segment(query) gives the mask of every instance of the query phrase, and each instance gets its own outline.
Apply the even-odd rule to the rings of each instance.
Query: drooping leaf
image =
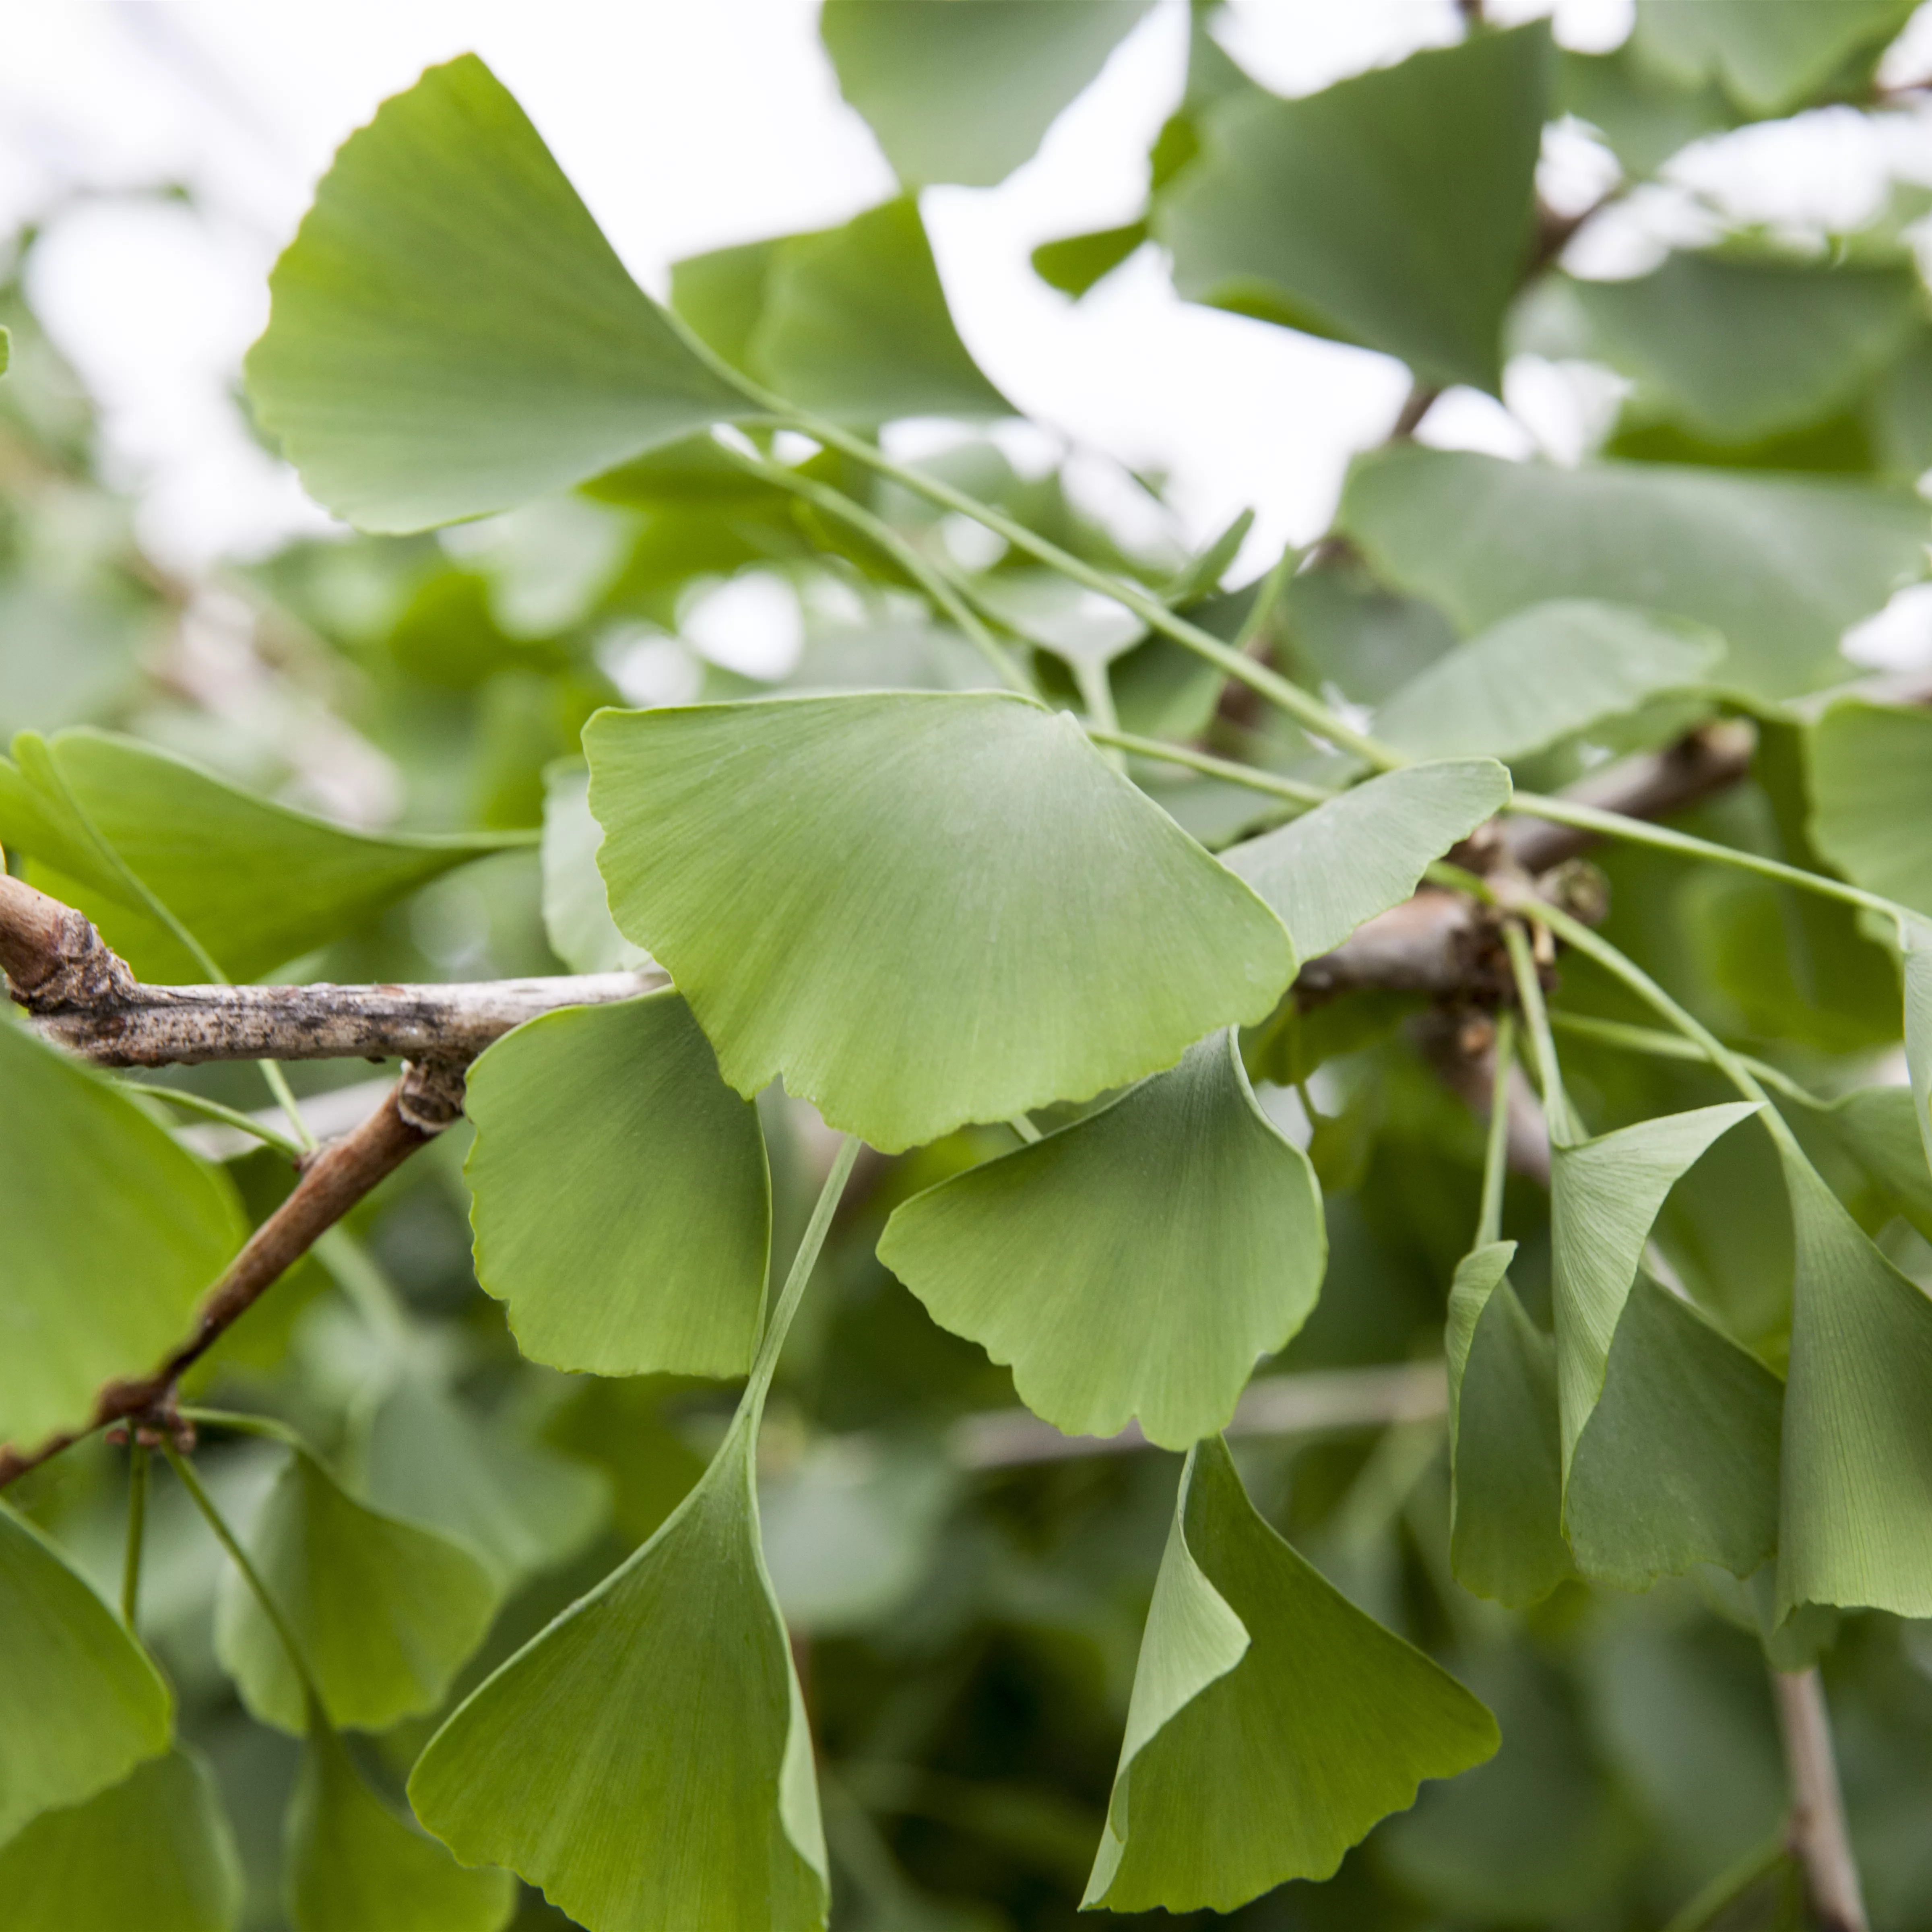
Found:
[[[364,1784],[338,1737],[320,1729],[308,1738],[288,1810],[284,1880],[284,1902],[292,1932],[491,1932],[504,1925],[516,1907],[517,1887],[511,1874],[496,1869],[465,1870],[453,1861],[446,1848],[396,1813]]]
[[[150,913],[100,841],[184,925],[232,980],[251,980],[340,935],[452,868],[504,848],[502,835],[373,835],[340,826],[248,792],[168,752],[113,734],[76,728],[43,741],[24,734],[14,742],[16,764],[0,760],[0,842],[51,871],[49,888],[88,914],[140,976],[168,982],[206,977],[191,953]]]
[[[811,1932],[824,1924],[827,1885],[811,1744],[790,1651],[760,1554],[753,1458],[759,1400],[751,1397],[699,1484],[643,1548],[484,1682],[434,1737],[412,1774],[410,1796],[418,1816],[466,1862],[496,1862],[516,1870],[575,1920],[600,1932]]]
[[[0,1505],[0,1844],[38,1814],[78,1804],[122,1780],[139,1763],[169,1748],[172,1703],[166,1686],[144,1652],[42,1533],[4,1505]]]
[[[1613,1338],[1652,1225],[1672,1186],[1718,1137],[1759,1110],[1753,1102],[1732,1102],[1642,1122],[1574,1146],[1553,1148],[1551,1209],[1557,1366],[1566,1482],[1582,1429],[1600,1393]]]
[[[1857,78],[1848,70],[1862,55],[1869,62],[1914,10],[1912,0],[1637,0],[1635,38],[1650,58],[1692,78],[1715,77],[1739,104],[1755,115],[1774,115],[1798,106],[1831,81]]]
[[[1434,662],[1395,692],[1376,716],[1376,731],[1387,742],[1421,758],[1448,758],[1480,754],[1510,759],[1540,750],[1665,692],[1694,688],[1707,682],[1726,653],[1724,638],[1702,626],[1623,605],[1585,599],[1562,599],[1533,604],[1492,626]]]
[[[1633,1591],[1646,1588],[1660,1576],[1684,1574],[1700,1564],[1717,1563],[1741,1577],[1753,1574],[1774,1552],[1778,1539],[1779,1459],[1783,1390],[1776,1376],[1683,1300],[1641,1276],[1630,1291],[1612,1341],[1601,1395],[1576,1444],[1564,1497],[1564,1522],[1579,1568],[1592,1578]]]
[[[1111,51],[1147,11],[1152,0],[1056,0],[1056,4],[1015,7],[1007,0],[950,0],[948,4],[907,6],[898,0],[826,0],[819,28],[846,100],[865,117],[900,178],[910,188],[941,182],[989,188],[1031,157],[1054,118],[1096,76]]]
[[[401,1376],[370,1418],[364,1452],[368,1500],[386,1514],[424,1524],[464,1544],[482,1557],[506,1592],[515,1581],[566,1561],[584,1547],[610,1514],[608,1486],[599,1472],[538,1444],[520,1440],[500,1424],[486,1425],[450,1392],[425,1374]]]
[[[242,1876],[234,1838],[212,1778],[198,1754],[179,1748],[141,1764],[124,1780],[76,1806],[43,1813],[0,1849],[0,1921],[12,1932],[117,1932],[136,1926],[144,1932],[232,1932],[242,1906]]]
[[[241,1244],[248,1229],[228,1178],[188,1152],[127,1096],[16,1024],[0,1021],[0,1441],[27,1450],[57,1432],[86,1426],[104,1384],[152,1372],[191,1330],[194,1306]]]
[[[634,283],[518,105],[479,59],[469,54],[428,70],[340,148],[295,238],[271,274],[271,321],[244,365],[254,406],[318,501],[364,530],[404,532],[488,513],[566,488],[650,448],[746,412],[745,401],[692,350],[665,314]]]
[[[457,1671],[485,1635],[498,1600],[496,1583],[480,1558],[437,1533],[381,1514],[353,1500],[306,1451],[293,1451],[246,1539],[250,1556],[298,1643],[332,1722],[341,1726],[382,1730],[404,1716],[435,1708]],[[299,1735],[307,1726],[303,1690],[278,1633],[244,1581],[232,1570],[224,1574],[217,1606],[215,1649],[250,1712],[262,1721]]]
[[[1808,783],[1812,802],[1809,832],[1820,853],[1855,883],[1932,917],[1932,710],[1846,698],[1832,704],[1805,736]]]
[[[1451,1466],[1450,1559],[1457,1580],[1473,1592],[1517,1607],[1540,1600],[1573,1571],[1562,1534],[1562,1454],[1553,1342],[1530,1321],[1506,1275],[1517,1244],[1498,1241],[1474,1250],[1458,1264],[1450,1296],[1446,1344],[1450,1395]]]
[[[1281,1136],[1253,1099],[1231,1030],[1198,1042],[1174,1069],[1150,1076],[1108,1106],[1034,1143],[930,1188],[896,1209],[879,1244],[879,1256],[944,1327],[981,1343],[994,1360],[1012,1364],[1017,1391],[1035,1412],[1068,1435],[1113,1436],[1136,1416],[1150,1440],[1179,1450],[1225,1426],[1258,1355],[1280,1349],[1306,1319],[1318,1296],[1327,1250],[1319,1191],[1306,1156]]]
[[[506,1304],[523,1353],[550,1366],[608,1374],[673,1372],[729,1377],[745,1372],[755,1344],[764,1291],[770,1227],[770,1182],[755,1109],[721,1080],[711,1046],[674,990],[613,1005],[560,1010],[526,1024],[491,1046],[470,1071],[466,1107],[478,1134],[464,1171],[472,1192],[478,1281]]]
[[[611,920],[595,854],[602,833],[587,804],[587,767],[575,760],[557,762],[547,769],[542,851],[543,918],[546,937],[552,950],[574,972],[584,974],[636,969],[649,963],[648,955],[624,939]]]
[[[1879,1251],[1805,1161],[1782,1147],[1798,1256],[1785,1408],[1777,1598],[1780,1614],[1804,1603],[1876,1606],[1910,1618],[1932,1615],[1932,1436],[1924,1422],[1932,1408],[1932,1300]]]
[[[807,409],[868,424],[916,416],[986,416],[1012,414],[1011,407],[977,368],[954,326],[916,202],[904,197],[868,210],[838,227],[736,247],[682,261],[673,268],[673,302],[680,316],[721,356]]]
[[[1291,1878],[1325,1879],[1376,1821],[1412,1803],[1424,1779],[1453,1777],[1492,1754],[1498,1737],[1489,1712],[1436,1664],[1352,1606],[1273,1531],[1246,1498],[1224,1443],[1214,1436],[1190,1452],[1144,1635],[1108,1816],[1084,1903],[1115,1910],[1227,1910]]]
[[[1082,1099],[1168,1064],[1215,1027],[1264,1018],[1293,972],[1292,947],[1268,909],[1100,758],[1069,718],[1003,694],[891,694],[601,714],[587,728],[592,808],[607,832],[599,856],[619,928],[666,964],[717,1051],[725,1080],[748,1095],[779,1074],[830,1122],[890,1152],[932,1139],[967,1120],[1001,1119],[1054,1100]]]
[[[1710,625],[1726,638],[1726,682],[1757,695],[1780,698],[1843,675],[1838,641],[1846,628],[1881,608],[1898,586],[1924,574],[1926,508],[1910,492],[1838,478],[1762,476],[1648,464],[1600,464],[1572,470],[1412,446],[1358,460],[1345,491],[1337,520],[1389,580],[1441,602],[1465,631],[1477,631],[1528,605],[1557,598],[1596,598],[1668,611]]]
[[[1501,323],[1522,280],[1533,235],[1534,174],[1552,67],[1547,28],[1540,23],[1414,54],[1399,65],[1364,74],[1294,101],[1246,88],[1220,100],[1202,117],[1202,154],[1155,203],[1155,232],[1173,250],[1176,284],[1184,296],[1399,355],[1424,381],[1499,387]]]
[[[1281,826],[1222,852],[1221,862],[1253,887],[1294,934],[1300,952],[1311,958],[1334,950],[1359,925],[1410,897],[1427,866],[1502,808],[1511,791],[1508,772],[1488,758],[1419,764],[1373,778]]]

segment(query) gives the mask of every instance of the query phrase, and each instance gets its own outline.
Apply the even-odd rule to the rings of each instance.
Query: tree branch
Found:
[[[1790,1783],[1791,1810],[1787,1829],[1790,1850],[1804,1868],[1810,1899],[1823,1932],[1868,1932],[1859,1876],[1849,1837],[1820,1672],[1816,1666],[1798,1672],[1772,1672],[1772,1682]]]

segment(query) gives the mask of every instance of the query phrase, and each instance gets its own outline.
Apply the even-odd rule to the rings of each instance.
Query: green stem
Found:
[[[266,1058],[256,1062],[273,1097],[290,1121],[304,1152],[313,1151],[320,1144],[302,1115],[298,1102],[278,1063]]]
[[[811,1274],[816,1263],[862,1144],[856,1136],[844,1136],[820,1192],[780,1294],[767,1322],[751,1372],[748,1406],[755,1415],[768,1390],[778,1356]]]
[[[1564,1088],[1544,1000],[1541,986],[1526,932],[1518,920],[1505,921],[1502,931],[1512,966],[1518,999],[1525,1020],[1552,1142],[1556,1146],[1570,1145],[1578,1138]],[[1539,919],[1552,909],[1538,905],[1534,914]]]
[[[202,1406],[183,1406],[179,1412],[182,1417],[200,1427],[209,1427],[272,1440],[307,1454],[307,1446],[300,1436],[291,1427],[274,1418]]]
[[[1492,1050],[1494,1066],[1490,1120],[1488,1123],[1479,1223],[1474,1246],[1483,1246],[1499,1240],[1508,1148],[1509,1084],[1514,1053],[1514,1016],[1505,1011],[1498,1014]]]
[[[293,1160],[307,1150],[296,1141],[262,1125],[250,1114],[190,1092],[129,1081],[121,1083],[125,1090],[172,1105],[188,1112],[225,1124],[250,1136]]]
[[[148,1446],[132,1437],[130,1424],[128,1512],[122,1588],[122,1614],[130,1634],[136,1633],[140,1584],[143,1553],[150,1454]]]
[[[1115,747],[1140,758],[1181,766],[1231,782],[1262,794],[1286,800],[1306,808],[1322,803],[1336,795],[1333,790],[1276,776],[1244,765],[1161,740],[1089,724],[1086,735],[1097,743]]]
[[[1244,656],[1274,616],[1288,580],[1294,576],[1305,554],[1300,550],[1289,546],[1267,573],[1234,641],[1233,650]]]
[[[1720,1914],[1759,1880],[1777,1869],[1789,1856],[1781,1833],[1756,1847],[1724,1870],[1702,1888],[1668,1922],[1663,1932],[1703,1932]]]
[[[1024,1144],[1030,1144],[1036,1142],[1042,1138],[1041,1132],[1028,1116],[1023,1113],[1010,1118],[1006,1124]]]
[[[1681,1035],[1591,1016],[1553,1010],[1547,1015],[1552,1029],[1646,1056],[1706,1064],[1709,1057],[1700,1046]],[[1748,1055],[1738,1054],[1734,1056],[1760,1083],[1812,1109],[1824,1109],[1832,1103],[1799,1084],[1775,1066]]]

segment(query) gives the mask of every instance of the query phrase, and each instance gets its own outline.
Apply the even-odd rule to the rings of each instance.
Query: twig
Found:
[[[1786,1835],[1792,1854],[1803,1868],[1811,1901],[1822,1932],[1868,1932],[1859,1876],[1849,1837],[1820,1672],[1815,1666],[1798,1672],[1772,1672],[1772,1682],[1788,1770],[1792,1802]]]

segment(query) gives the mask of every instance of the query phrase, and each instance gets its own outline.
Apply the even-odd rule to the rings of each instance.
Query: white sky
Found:
[[[141,493],[142,534],[160,555],[189,567],[326,524],[290,477],[247,440],[229,400],[241,353],[266,320],[265,274],[338,141],[428,63],[473,48],[518,96],[640,281],[662,293],[670,261],[710,247],[840,220],[892,191],[891,175],[861,119],[844,106],[814,34],[815,0],[0,0],[0,223],[55,209],[32,292],[58,340],[103,400],[117,474]],[[1142,204],[1147,146],[1178,97],[1185,29],[1185,0],[1163,0],[1050,134],[1038,158],[998,189],[928,190],[923,205],[956,320],[988,376],[1017,403],[1086,448],[1169,472],[1190,537],[1202,541],[1250,503],[1260,512],[1252,554],[1316,534],[1327,520],[1348,453],[1382,434],[1407,386],[1391,360],[1179,302],[1147,253],[1076,306],[1039,284],[1026,259],[1038,241],[1126,218]],[[1260,80],[1295,92],[1456,33],[1454,0],[1235,0],[1226,43]],[[1745,170],[1753,182],[1783,179],[1786,202],[1874,194],[1898,156],[1843,135],[1810,142],[1783,171],[1762,154]],[[1486,398],[1455,394],[1431,416],[1431,438],[1522,454],[1530,433]],[[1562,0],[1558,31],[1572,45],[1612,45],[1628,28],[1630,0]],[[1520,414],[1560,448],[1569,401],[1545,382],[1510,392]],[[1606,272],[1631,272],[1647,245],[1636,224],[1603,241]],[[124,191],[172,180],[194,188],[196,206],[130,201]],[[1498,18],[1549,11],[1549,0],[1492,0]]]

